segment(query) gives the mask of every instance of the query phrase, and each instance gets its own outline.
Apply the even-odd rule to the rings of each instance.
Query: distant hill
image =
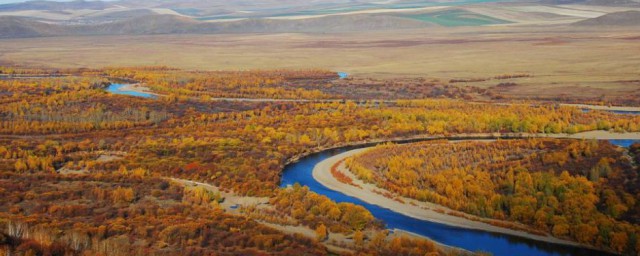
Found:
[[[122,21],[93,25],[67,25],[49,24],[20,17],[0,16],[0,38],[11,38],[32,37],[55,36],[88,35],[133,35],[186,33],[215,32],[215,29],[202,27],[200,23],[190,19],[178,16],[168,15],[158,15],[154,14],[129,19]]]
[[[78,1],[65,2],[43,1],[30,1],[19,3],[8,4],[4,4],[0,5],[0,11],[14,11],[35,10],[58,11],[83,9],[102,10],[113,5],[107,2],[97,1],[90,1],[76,0]]]
[[[626,11],[622,12],[610,13],[602,16],[581,21],[574,23],[575,26],[640,26],[640,11]]]
[[[226,33],[232,33],[236,32],[241,33],[264,32],[305,32],[309,33],[367,31],[371,31],[397,29],[418,28],[432,26],[423,22],[408,19],[385,15],[371,15],[363,14],[361,15],[343,15],[329,16],[318,18],[290,20],[258,19],[251,19],[234,22],[220,23],[215,23],[219,30]]]
[[[250,8],[256,10],[287,9],[306,8],[326,8],[332,6],[350,6],[374,2],[374,0],[361,0],[357,1],[347,0],[314,0],[310,1],[288,0],[133,0],[99,1],[77,0],[67,2],[40,0],[34,0],[20,3],[0,4],[0,11],[44,10],[52,11],[88,9],[102,10],[111,7],[117,6],[135,9],[144,8],[192,9],[203,10],[216,9],[218,10],[223,9],[236,10]]]
[[[339,15],[308,19],[252,19],[224,22],[203,22],[180,16],[155,14],[136,17],[125,20],[94,25],[61,25],[44,23],[26,18],[9,16],[0,16],[0,38],[9,38],[80,35],[133,35],[164,34],[183,34],[187,33],[200,34],[225,33],[275,33],[298,32],[313,33],[363,31],[374,31],[392,29],[417,28],[431,26],[427,23],[393,16],[364,14],[360,15]]]
[[[26,18],[9,16],[0,16],[0,38],[11,38],[34,37],[51,35],[64,33],[64,30],[58,26],[30,20]]]
[[[152,14],[116,22],[89,26],[76,26],[71,34],[77,34],[79,33],[85,35],[90,34],[107,35],[130,34],[162,34],[185,33],[198,33],[198,26],[200,23],[189,18],[171,15],[162,15]]]
[[[609,6],[640,6],[640,2],[632,0],[542,0],[541,3],[546,4],[558,5],[563,4],[586,4],[590,5]]]

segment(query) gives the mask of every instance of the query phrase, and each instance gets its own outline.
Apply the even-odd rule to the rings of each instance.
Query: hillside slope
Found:
[[[602,16],[581,21],[574,23],[575,26],[594,26],[598,27],[607,26],[640,26],[640,11],[626,11],[622,12],[619,12],[607,14]]]
[[[583,4],[603,6],[640,6],[640,2],[632,0],[543,0],[539,3],[556,5],[573,4]]]
[[[0,38],[18,38],[31,37],[46,36],[60,34],[65,34],[65,29],[61,26],[49,24],[31,20],[26,18],[10,16],[0,16]]]
[[[225,33],[283,33],[290,32],[313,33],[321,33],[382,30],[393,29],[417,28],[431,26],[426,23],[409,19],[383,15],[340,15],[309,19],[282,20],[270,19],[253,19],[225,22],[203,22],[184,17],[172,15],[158,15],[154,14],[137,17],[121,21],[92,25],[64,25],[50,24],[19,17],[5,16],[0,16],[0,38],[13,38],[55,36],[88,35],[137,35],[160,34],[183,34],[187,33],[200,34]]]

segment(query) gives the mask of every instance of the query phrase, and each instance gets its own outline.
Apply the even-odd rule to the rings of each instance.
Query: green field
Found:
[[[479,14],[467,11],[461,10],[447,10],[445,11],[416,14],[406,15],[400,16],[403,17],[418,20],[425,22],[434,23],[443,26],[451,27],[462,26],[478,26],[500,24],[505,24],[510,22],[502,20]]]
[[[180,14],[186,15],[189,16],[199,16],[201,11],[201,10],[194,8],[176,8],[172,10]]]
[[[243,18],[258,18],[281,17],[306,16],[322,15],[341,14],[358,11],[385,9],[413,9],[437,6],[457,6],[493,2],[501,2],[501,0],[462,0],[443,3],[439,2],[426,2],[421,1],[386,4],[379,4],[363,3],[343,5],[316,6],[308,9],[300,10],[274,9],[277,12],[268,11],[264,13],[244,15],[244,14],[236,15],[238,14],[207,16],[198,17],[195,19],[204,21],[209,20],[219,20]],[[467,18],[474,21],[479,20],[489,22],[489,24],[499,24],[507,22],[486,16],[460,10],[462,18]],[[173,9],[182,14],[192,16],[199,16],[193,9],[186,8],[182,9]],[[423,14],[418,15],[407,15],[410,16],[423,16]]]

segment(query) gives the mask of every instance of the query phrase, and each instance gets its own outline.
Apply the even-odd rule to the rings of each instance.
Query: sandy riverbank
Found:
[[[373,192],[373,189],[382,190],[370,184],[364,184],[361,180],[354,179],[354,183],[363,187],[360,188],[339,182],[330,172],[330,168],[339,161],[346,158],[368,150],[370,148],[363,148],[342,153],[327,159],[317,164],[313,170],[313,177],[320,183],[328,188],[359,199],[371,204],[378,205],[413,218],[434,222],[452,226],[505,234],[552,243],[576,246],[581,246],[578,243],[547,236],[536,235],[525,232],[490,225],[486,223],[478,221],[474,221],[464,218],[441,213],[434,210],[439,209],[447,209],[447,208],[429,203],[421,202],[407,198],[402,198],[404,203],[395,200]],[[351,174],[344,169],[344,162],[340,167],[344,174]]]
[[[212,192],[217,193],[224,197],[224,201],[219,206],[228,213],[241,215],[245,214],[239,210],[243,207],[256,206],[266,208],[274,208],[269,203],[269,198],[263,197],[254,197],[238,195],[232,192],[224,191],[213,185],[205,183],[182,179],[170,178],[171,181],[177,182],[186,187],[202,187]],[[346,235],[339,233],[329,232],[327,240],[322,242],[327,248],[331,252],[339,254],[350,254],[354,253],[355,244],[351,236]],[[307,226],[299,225],[287,225],[272,223],[260,220],[256,220],[261,224],[275,229],[287,234],[296,234],[304,236],[310,239],[316,239],[316,235],[315,230]],[[467,252],[461,249],[434,242],[441,252]],[[424,239],[424,237],[408,232],[399,231],[387,237],[389,241],[395,237],[404,235],[404,236]],[[373,230],[365,230],[366,237],[374,237]]]
[[[363,148],[349,151],[329,158],[321,162],[314,167],[312,174],[317,181],[326,187],[344,194],[358,198],[368,203],[378,205],[413,218],[459,227],[486,231],[507,234],[545,242],[577,246],[584,246],[578,243],[549,236],[538,235],[516,230],[490,225],[480,221],[476,221],[461,217],[454,216],[438,212],[438,211],[455,212],[455,211],[439,205],[415,200],[403,197],[401,202],[374,192],[374,190],[381,191],[382,189],[378,188],[371,184],[366,184],[358,179],[351,173],[346,168],[343,163],[339,165],[339,169],[345,174],[353,179],[355,184],[360,186],[360,188],[340,182],[331,174],[330,170],[333,165],[346,158],[370,149],[371,148]],[[538,137],[561,138],[584,139],[640,139],[640,133],[613,133],[605,131],[591,131],[577,134],[511,134],[507,135],[493,134],[469,134],[452,136],[449,138],[455,138],[459,139],[467,137],[475,139],[485,137]],[[484,219],[488,221],[491,219]]]

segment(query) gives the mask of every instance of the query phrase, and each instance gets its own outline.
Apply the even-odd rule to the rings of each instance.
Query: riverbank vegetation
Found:
[[[349,204],[339,204],[303,188],[284,189],[279,187],[282,169],[289,160],[321,149],[368,141],[417,136],[440,136],[464,133],[511,132],[536,133],[572,133],[592,130],[639,131],[640,117],[549,105],[516,104],[512,105],[480,104],[454,99],[457,93],[446,99],[407,100],[398,102],[352,101],[349,95],[336,94],[327,84],[338,78],[335,73],[320,70],[292,71],[200,72],[179,70],[163,67],[73,70],[66,77],[53,77],[54,72],[42,77],[0,79],[0,211],[0,242],[14,250],[41,252],[47,250],[102,252],[117,245],[132,254],[149,251],[170,254],[178,250],[197,254],[239,252],[246,254],[321,254],[326,253],[324,245],[298,236],[289,236],[260,224],[255,220],[268,221],[267,212],[251,211],[254,216],[227,213],[217,205],[224,199],[205,191],[184,189],[165,180],[175,178],[203,182],[243,196],[268,197],[278,220],[315,230],[322,225],[331,233],[366,238],[350,250],[357,253],[383,254],[390,251],[406,251],[410,256],[410,247],[419,248],[420,255],[435,251],[420,241],[401,239],[394,243],[385,243],[387,236],[369,235],[380,230],[381,226],[365,208]],[[110,94],[104,90],[110,81],[140,81],[162,96],[155,99]],[[327,102],[298,102],[212,101],[214,97],[323,99],[339,97],[346,100]],[[611,209],[620,213],[614,220],[628,219],[634,208],[622,212],[614,202]],[[84,242],[67,243],[62,237],[74,235],[77,230]],[[14,233],[16,223],[26,223],[28,236]],[[44,230],[54,236],[36,236],[32,229]],[[614,189],[619,200],[627,203],[625,195]],[[613,180],[605,171],[601,177]],[[30,72],[13,70],[13,74]],[[40,76],[47,72],[32,71]],[[368,245],[385,244],[382,248]]]
[[[27,255],[73,255],[88,254],[111,255],[195,255],[232,253],[245,255],[282,254],[323,254],[325,250],[315,241],[299,236],[290,236],[243,217],[227,214],[221,210],[192,204],[183,187],[159,178],[112,174],[99,174],[68,177],[50,173],[29,175],[3,172],[0,181],[0,238],[0,247],[4,252],[9,246],[15,253]]]
[[[640,230],[637,220],[640,216],[638,171],[624,151],[606,141],[566,140],[558,139],[524,139],[520,140],[470,141],[451,143],[444,141],[425,142],[402,145],[382,145],[347,160],[348,167],[358,178],[402,196],[443,205],[455,210],[483,217],[520,222],[545,233],[618,252],[634,254],[640,245],[637,235]]]
[[[155,92],[172,97],[198,97],[203,99],[218,98],[255,98],[278,99],[323,99],[331,97],[318,90],[308,90],[304,87],[315,84],[320,86],[337,77],[336,73],[324,70],[301,70],[297,71],[291,70],[250,71],[234,72],[190,72],[164,67],[146,67],[142,68],[117,68],[107,69],[98,74],[112,77],[123,78],[139,82],[149,86]]]

